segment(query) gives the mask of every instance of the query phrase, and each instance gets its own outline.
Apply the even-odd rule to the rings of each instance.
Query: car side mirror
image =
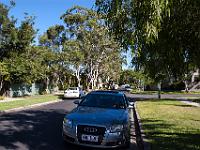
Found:
[[[87,96],[85,95],[83,95],[79,98],[83,99]]]
[[[134,106],[134,102],[129,102],[130,107],[131,106]]]
[[[77,100],[73,102],[75,103],[73,104],[79,105],[81,103],[79,102],[81,101]]]

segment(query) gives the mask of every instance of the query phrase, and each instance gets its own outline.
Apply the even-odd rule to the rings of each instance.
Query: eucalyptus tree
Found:
[[[7,6],[1,3],[0,4],[0,56],[1,60],[8,55],[8,51],[9,53],[13,48],[9,46],[15,44],[18,40],[17,36],[17,32],[18,32],[16,27],[15,26],[16,20],[12,17],[11,19],[9,16],[10,7]]]
[[[110,85],[109,84],[113,82],[118,83],[119,83],[120,76],[122,71],[122,65],[125,61],[125,57],[121,54],[120,56],[120,51],[115,49],[116,50],[112,50],[111,55],[108,56],[110,57],[106,57],[103,64],[100,67],[100,77],[102,78],[103,82],[107,83],[108,87],[112,86]]]
[[[95,11],[84,8],[77,6],[76,6],[66,11],[68,12],[66,12],[61,18],[63,19],[66,26],[66,32],[68,33],[68,37],[73,40],[77,42],[77,47],[73,49],[76,51],[81,55],[77,56],[81,58],[78,59],[79,64],[83,63],[82,64],[86,73],[88,78],[89,84],[90,85],[87,85],[92,87],[92,89],[96,86],[98,78],[103,69],[105,69],[101,67],[106,63],[115,63],[113,62],[107,62],[106,59],[112,56],[113,52],[118,52],[118,55],[120,55],[120,49],[119,45],[109,33],[107,28],[101,14],[99,14]],[[72,58],[73,56],[74,58],[74,53],[70,53]],[[73,62],[76,63],[78,62]]]
[[[84,61],[84,55],[82,50],[81,49],[80,45],[80,41],[76,40],[69,40],[67,41],[66,41],[63,47],[64,47],[64,52],[66,53],[68,61],[72,68],[72,70],[74,73],[76,77],[78,83],[78,87],[81,87],[81,69],[83,69]]]
[[[66,40],[65,38],[66,38],[64,30],[64,27],[61,25],[55,25],[50,27],[49,27],[46,32],[42,35],[40,36],[39,40],[40,46],[48,48],[55,56],[54,61],[51,61],[50,65],[49,63],[49,68],[53,68],[55,69],[51,69],[52,83],[55,87],[56,86],[58,85],[58,81],[61,85],[63,89],[64,87],[64,82],[66,82],[66,77],[65,77],[69,72],[69,65],[68,56],[66,52],[64,52],[63,47]],[[46,80],[46,81],[50,82],[50,80],[48,76]]]
[[[0,33],[0,38],[1,54],[2,60],[4,56],[5,57],[10,57],[9,54],[14,52],[15,53],[21,53],[25,52],[27,47],[34,43],[34,39],[37,32],[34,28],[34,17],[26,15],[23,21],[21,22],[19,27],[16,27],[16,20],[13,18],[9,19],[9,18],[5,20],[6,19],[3,19],[4,21],[1,26]],[[6,18],[6,16],[1,16],[4,18]]]
[[[39,37],[39,42],[41,46],[49,47],[50,48],[54,51],[62,51],[62,47],[61,46],[65,40],[65,38],[64,27],[61,25],[56,25],[49,27],[45,33]]]

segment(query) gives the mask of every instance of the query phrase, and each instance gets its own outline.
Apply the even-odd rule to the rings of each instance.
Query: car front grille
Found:
[[[90,126],[84,125],[78,125],[77,128],[77,137],[79,142],[85,144],[99,145],[101,144],[104,137],[104,136],[106,129],[105,127]],[[87,135],[98,136],[98,142],[84,141],[81,139],[81,137],[83,134]]]

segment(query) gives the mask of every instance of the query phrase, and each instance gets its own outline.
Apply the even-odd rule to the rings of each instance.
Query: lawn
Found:
[[[152,150],[200,150],[200,108],[187,105],[175,100],[147,100],[143,101],[138,101],[136,106],[139,114],[141,118],[142,126],[145,134],[149,140],[151,144]]]
[[[0,110],[3,111],[1,110],[6,110],[14,108],[27,106],[40,103],[51,101],[58,99],[58,96],[50,95],[39,95],[37,96],[33,96],[25,98],[25,100],[23,97],[23,100],[17,100],[9,102],[4,102],[0,103]]]

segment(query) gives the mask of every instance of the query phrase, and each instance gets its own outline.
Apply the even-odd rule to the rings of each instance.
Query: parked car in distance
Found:
[[[64,98],[82,98],[80,97],[84,96],[84,91],[79,87],[69,87],[68,89],[64,91]]]
[[[120,90],[122,90],[130,92],[132,89],[130,85],[128,84],[124,84],[123,86],[122,84]]]
[[[83,97],[81,101],[78,100],[74,102],[78,106],[65,116],[63,122],[63,136],[64,140],[70,143],[85,146],[100,148],[111,148],[124,147],[128,147],[130,143],[130,127],[131,123],[130,116],[133,106],[134,105],[129,102],[124,93],[117,91],[93,91],[89,93],[84,97]]]

